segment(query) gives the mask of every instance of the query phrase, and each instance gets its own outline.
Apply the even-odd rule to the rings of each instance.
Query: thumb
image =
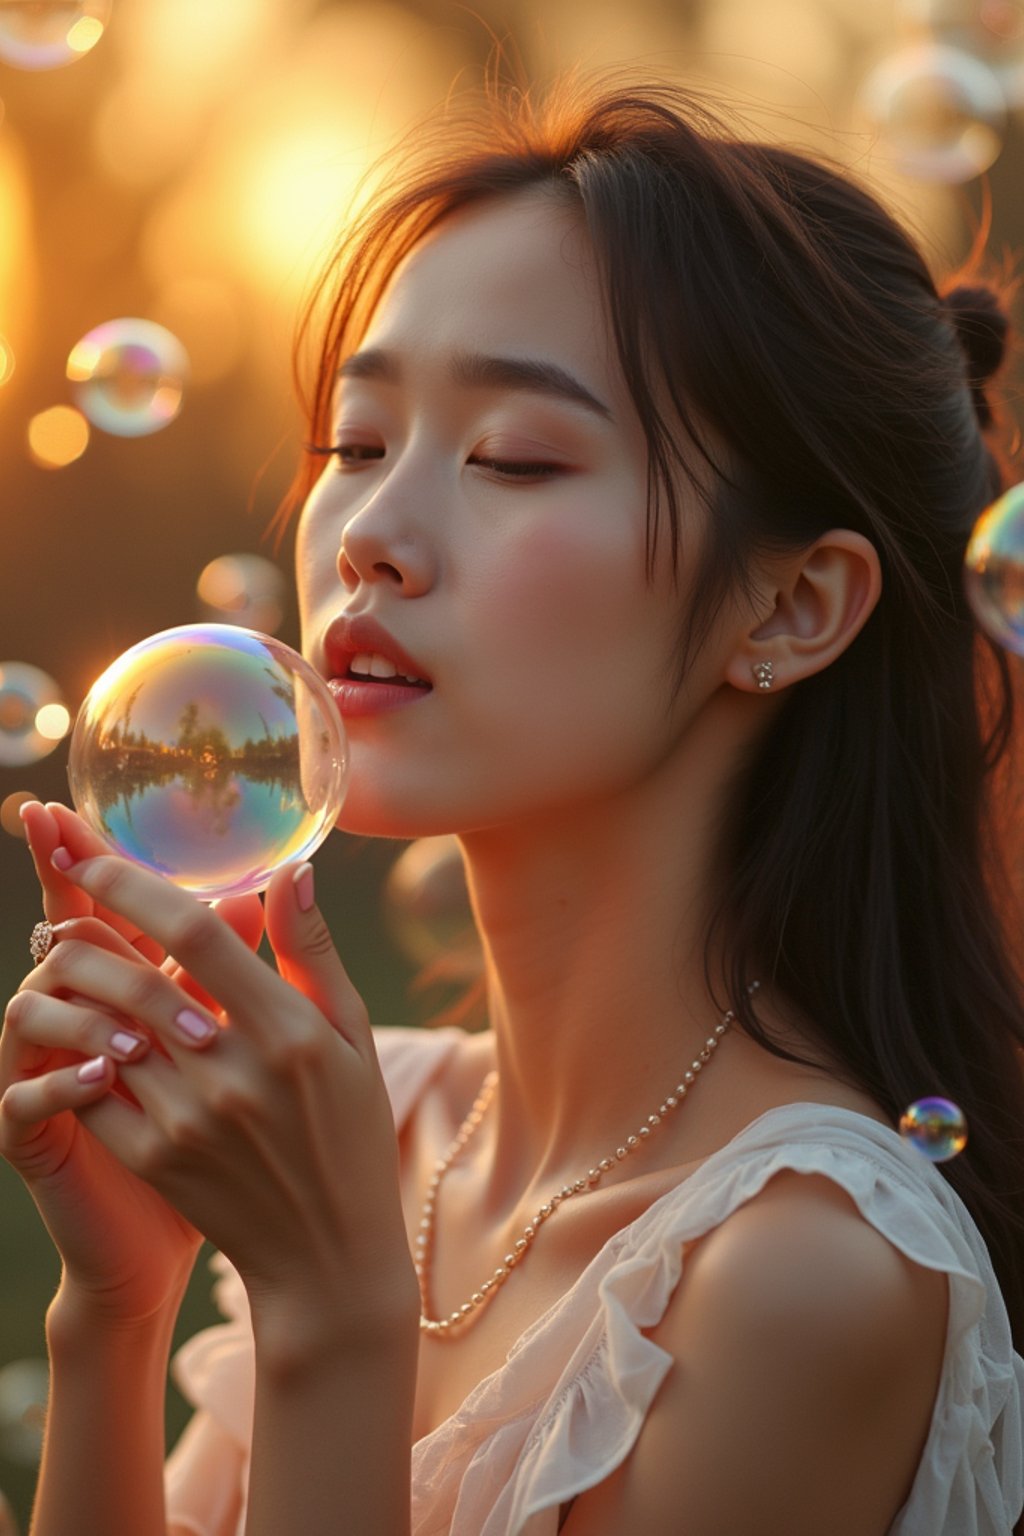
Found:
[[[326,923],[315,902],[313,868],[305,863],[276,872],[265,892],[266,931],[282,977],[302,992],[355,1048],[373,1050],[371,1029],[365,1005],[346,973]]]

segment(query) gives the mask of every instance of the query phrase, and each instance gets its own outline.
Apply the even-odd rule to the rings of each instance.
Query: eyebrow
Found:
[[[448,373],[452,382],[464,388],[499,387],[529,391],[569,400],[608,421],[613,419],[609,408],[569,372],[556,364],[538,359],[503,357],[460,351],[453,354],[449,362]],[[345,360],[338,369],[337,377],[399,383],[401,374],[398,358],[382,349],[370,348],[356,353]]]

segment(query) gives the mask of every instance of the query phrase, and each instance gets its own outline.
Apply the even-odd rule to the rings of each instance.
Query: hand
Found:
[[[62,1291],[85,1299],[93,1312],[112,1321],[141,1321],[177,1305],[202,1240],[195,1228],[86,1130],[79,1112],[117,1088],[117,1062],[146,1055],[151,1038],[115,1012],[103,1010],[59,984],[59,967],[49,964],[62,947],[59,941],[46,959],[26,980],[6,1010],[0,1047],[0,1152],[23,1178],[63,1259]],[[66,944],[111,950],[140,972],[160,973],[110,927],[95,917],[69,919],[60,931]]]
[[[57,847],[64,847],[74,861],[107,854],[111,851],[77,814],[57,802],[43,804],[30,800],[21,809],[21,819],[42,891],[44,915],[55,926],[75,917],[96,916],[127,940],[140,955],[156,964],[165,963],[165,954],[158,943],[121,915],[101,907],[51,862]],[[226,899],[215,904],[219,916],[237,931],[253,950],[258,948],[263,932],[263,908],[258,896],[254,894]],[[187,977],[172,959],[166,966],[168,973],[208,1007],[212,1001],[192,979]]]
[[[58,1029],[55,1006],[68,993],[140,1025],[158,1046],[116,1068],[138,1105],[109,1092],[76,1110],[76,1117],[109,1154],[225,1252],[242,1274],[256,1315],[322,1325],[324,1311],[354,1331],[370,1318],[418,1311],[418,1294],[401,1211],[394,1124],[364,1005],[349,980],[317,910],[300,899],[313,872],[278,871],[266,894],[267,929],[280,972],[268,968],[213,912],[163,879],[113,856],[78,861],[64,872],[69,883],[158,943],[223,1009],[224,1025],[199,1042],[175,1023],[192,1000],[172,978],[118,947],[63,938],[25,986],[48,997],[46,1027],[52,1044]],[[18,1118],[45,1114],[67,1089],[52,1074],[8,1088]]]

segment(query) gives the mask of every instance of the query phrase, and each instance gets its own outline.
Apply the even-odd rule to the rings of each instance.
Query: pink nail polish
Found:
[[[106,1058],[101,1055],[84,1063],[77,1071],[77,1080],[84,1083],[93,1083],[103,1078],[106,1070]]]
[[[293,880],[298,908],[303,913],[307,913],[313,908],[315,901],[314,875],[312,866],[308,864],[303,864],[298,867],[293,876]]]
[[[216,1033],[218,1027],[191,1009],[184,1008],[177,1015],[175,1021],[184,1036],[192,1043],[204,1041]]]
[[[61,872],[65,872],[72,867],[74,861],[67,849],[62,846],[58,846],[53,852],[51,856],[51,862],[54,867]]]

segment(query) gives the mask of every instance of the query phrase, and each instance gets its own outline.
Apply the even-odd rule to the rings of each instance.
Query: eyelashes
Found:
[[[512,479],[540,478],[564,472],[564,466],[544,462],[503,460],[472,455],[466,462]],[[385,450],[365,447],[360,445],[305,443],[306,452],[316,457],[336,457],[342,470],[355,468],[366,463],[379,461],[384,455]]]

